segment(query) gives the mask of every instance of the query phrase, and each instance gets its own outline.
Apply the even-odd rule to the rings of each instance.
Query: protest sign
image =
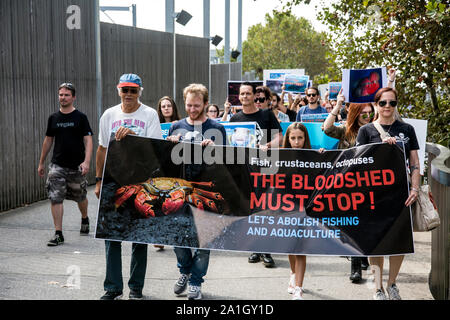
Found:
[[[311,149],[318,149],[323,148],[329,150],[336,149],[338,145],[339,140],[328,136],[323,132],[322,127],[322,123],[308,122],[302,123],[307,129],[311,144]],[[280,123],[282,130],[283,136],[285,135],[287,128],[294,122],[286,122]]]
[[[413,247],[410,210],[403,205],[409,193],[403,152],[398,146],[381,143],[322,153],[312,150],[288,149],[276,149],[265,152],[258,149],[223,146],[202,147],[198,144],[180,143],[176,144],[162,140],[127,135],[122,141],[111,141],[108,147],[96,228],[96,238],[196,248],[289,254],[352,256],[390,255],[413,253]]]
[[[327,119],[328,115],[328,113],[321,113],[317,114],[302,114],[301,117],[301,122],[323,122]]]
[[[292,75],[288,74],[290,75],[285,75],[285,79],[284,83],[285,89],[286,92],[299,93],[304,93],[307,87],[308,87],[309,77],[304,75],[302,76]]]
[[[229,122],[219,121],[225,128],[227,136],[228,145],[236,147],[247,147],[256,148],[256,122]]]
[[[240,101],[239,100],[239,91],[240,85],[245,81],[229,81],[227,82],[228,94],[228,101],[231,105],[232,106],[240,106],[242,105]],[[250,82],[256,89],[256,87],[264,85],[262,81],[247,81]]]
[[[365,103],[374,102],[374,97],[377,91],[382,88],[387,86],[387,80],[386,67],[381,68],[367,69],[360,69],[356,70],[350,69],[343,69],[342,80],[343,93],[347,102],[356,103]]]
[[[329,95],[328,99],[331,100],[336,100],[339,92],[342,86],[342,83],[340,82],[330,82],[328,85],[328,89]]]

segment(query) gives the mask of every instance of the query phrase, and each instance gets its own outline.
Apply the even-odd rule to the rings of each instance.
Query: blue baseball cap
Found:
[[[140,77],[138,75],[134,74],[123,74],[120,78],[119,83],[117,86],[118,88],[125,87],[142,87],[142,81]]]

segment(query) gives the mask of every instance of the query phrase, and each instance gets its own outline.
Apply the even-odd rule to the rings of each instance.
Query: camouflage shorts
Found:
[[[52,203],[62,203],[64,199],[72,200],[76,202],[81,202],[86,199],[87,191],[87,181],[85,177],[81,175],[81,171],[77,170],[61,167],[53,163],[49,164],[49,171],[46,183],[48,193],[48,197]]]

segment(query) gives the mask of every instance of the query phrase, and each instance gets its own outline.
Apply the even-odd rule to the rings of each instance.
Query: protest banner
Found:
[[[323,122],[327,119],[328,115],[328,113],[320,113],[318,114],[302,114],[300,118],[301,118],[301,122],[318,122],[322,123]]]
[[[231,105],[232,107],[235,106],[240,106],[242,105],[240,101],[239,100],[239,91],[240,85],[245,81],[229,81],[227,82],[228,94],[228,101]],[[251,83],[255,88],[263,85],[263,81],[246,81]]]
[[[342,83],[343,93],[347,102],[356,103],[365,103],[374,102],[374,97],[377,91],[382,88],[387,86],[387,80],[386,67],[380,67],[382,68],[366,69],[360,69],[356,70],[350,69],[343,69],[342,78]]]
[[[314,150],[276,149],[265,152],[258,149],[223,146],[202,147],[197,144],[181,143],[175,144],[168,141],[127,135],[122,141],[111,141],[108,148],[97,220],[96,238],[196,248],[289,254],[365,256],[407,254],[413,252],[413,246],[410,209],[403,205],[408,195],[407,176],[403,151],[397,146],[382,143],[320,153]]]

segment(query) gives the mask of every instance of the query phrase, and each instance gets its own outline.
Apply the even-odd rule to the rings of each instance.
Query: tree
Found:
[[[328,39],[330,46],[334,49],[331,53],[340,68],[365,68],[379,66],[391,66],[398,71],[396,87],[400,94],[400,104],[409,115],[428,115],[431,126],[437,130],[431,134],[431,140],[448,146],[449,138],[448,124],[450,120],[448,109],[448,97],[450,81],[449,72],[450,50],[450,8],[447,0],[362,0],[341,0],[330,3],[320,0],[321,10],[317,18],[327,24],[329,28]],[[287,1],[279,0],[285,4],[284,8],[288,13],[294,5],[309,4],[311,0],[295,0]],[[440,137],[446,137],[443,141]],[[429,116],[434,114],[434,118]]]
[[[255,70],[262,80],[262,73],[264,69],[285,69],[304,68],[306,73],[312,78],[322,73],[327,72],[329,67],[332,65],[327,58],[330,49],[326,43],[326,37],[324,33],[319,33],[314,30],[308,20],[302,18],[298,18],[289,13],[282,13],[274,11],[272,16],[266,13],[265,20],[265,24],[258,24],[249,28],[247,38],[243,45],[242,67],[244,71]]]

